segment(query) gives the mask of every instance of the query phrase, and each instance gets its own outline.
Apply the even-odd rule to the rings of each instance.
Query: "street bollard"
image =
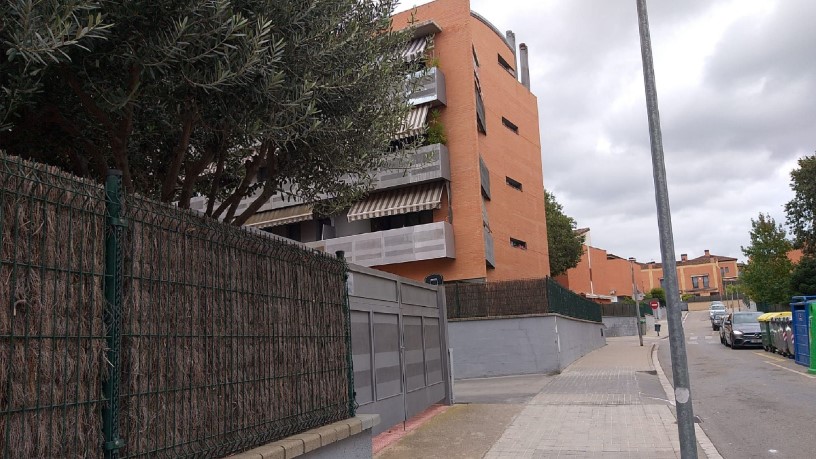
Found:
[[[654,327],[658,337],[660,334],[661,324],[657,323],[655,323]]]

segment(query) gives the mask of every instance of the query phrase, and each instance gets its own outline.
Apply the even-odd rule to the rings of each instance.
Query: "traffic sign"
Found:
[[[659,305],[659,301],[655,300],[651,300],[653,301],[650,301],[650,305],[651,309],[656,310],[658,309]]]

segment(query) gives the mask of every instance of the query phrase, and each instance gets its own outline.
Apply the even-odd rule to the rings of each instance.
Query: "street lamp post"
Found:
[[[685,459],[697,459],[697,447],[685,339],[680,308],[680,302],[673,235],[661,131],[647,10],[646,0],[636,0],[647,110],[651,149],[661,253],[664,271],[667,305],[667,314],[671,359],[681,457]]]
[[[634,267],[635,258],[631,257],[629,258],[630,266],[630,272],[631,270],[633,288],[632,289],[633,295],[636,305],[637,328],[640,346],[643,347],[643,339],[641,327],[641,317],[639,303],[638,292],[637,285],[635,280]]]

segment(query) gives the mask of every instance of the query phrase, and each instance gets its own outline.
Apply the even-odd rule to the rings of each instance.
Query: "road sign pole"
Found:
[[[634,270],[634,258],[629,258],[630,264],[630,268],[632,276],[633,290],[633,297],[635,300],[636,311],[637,327],[638,335],[639,339],[639,343],[642,348],[643,344],[643,339],[641,325],[641,317],[639,301],[637,286],[635,279]]]
[[[680,308],[680,302],[672,228],[660,124],[647,9],[645,0],[636,0],[648,119],[660,241],[667,305],[667,316],[672,366],[681,457],[685,459],[697,459],[697,449],[685,340]]]

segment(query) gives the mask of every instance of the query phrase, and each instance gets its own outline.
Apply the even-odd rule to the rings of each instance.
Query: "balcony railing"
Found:
[[[344,251],[347,261],[367,267],[441,258],[455,258],[455,250],[452,226],[446,222],[433,223],[371,233],[367,233],[308,243],[309,247],[321,249],[329,253]]]
[[[445,145],[439,144],[434,144],[421,147],[401,158],[389,161],[386,166],[376,173],[374,184],[374,190],[380,190],[400,186],[424,183],[444,179],[451,180],[449,153]],[[280,193],[275,193],[257,212],[262,212],[295,205],[303,203],[300,199],[285,196]],[[191,198],[191,208],[203,212],[206,208],[206,198],[202,197]],[[242,199],[235,215],[239,215],[262,191],[258,190],[255,195]]]
[[[445,75],[438,67],[432,67],[415,73],[409,78],[416,79],[417,86],[415,90],[410,94],[409,98],[412,105],[419,105],[429,103],[433,106],[442,105],[446,105]]]
[[[415,153],[411,153],[402,158],[390,161],[387,166],[383,168],[377,173],[374,187],[379,190],[398,186],[428,182],[444,179],[450,180],[450,163],[448,150],[446,146],[441,144],[434,144],[418,148]]]

